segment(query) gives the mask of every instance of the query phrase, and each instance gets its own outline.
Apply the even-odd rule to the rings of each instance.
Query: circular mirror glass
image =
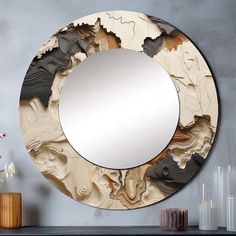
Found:
[[[176,129],[179,117],[179,104],[178,95],[174,83],[166,71],[153,59],[142,53],[126,49],[114,49],[101,52],[89,57],[77,66],[68,77],[68,79],[63,87],[60,99],[59,114],[62,128],[66,137],[76,151],[83,157],[93,163],[107,168],[120,169],[135,167],[143,164],[149,161],[158,155],[166,146],[170,141]]]

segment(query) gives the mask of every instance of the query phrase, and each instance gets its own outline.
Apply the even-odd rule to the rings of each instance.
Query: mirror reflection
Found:
[[[166,146],[171,139],[174,133],[178,122],[179,114],[179,104],[178,95],[174,83],[166,71],[152,58],[143,53],[125,49],[114,49],[98,53],[89,57],[79,64],[68,77],[67,81],[63,87],[59,107],[59,115],[62,128],[66,137],[75,150],[83,157],[89,161],[100,166],[115,169],[125,169],[141,165],[149,161],[159,154]]]

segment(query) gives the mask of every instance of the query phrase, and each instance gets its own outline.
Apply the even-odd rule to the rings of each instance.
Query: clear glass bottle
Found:
[[[236,231],[236,166],[234,165],[228,165],[227,168],[226,176],[227,180],[227,184],[226,203],[226,225],[227,231]]]
[[[232,196],[227,196],[226,199],[226,225],[227,231],[234,231],[235,233],[236,229],[236,195],[230,195]]]
[[[199,230],[217,230],[217,211],[213,194],[213,188],[212,184],[205,183],[201,183],[199,187]]]
[[[214,168],[213,175],[213,192],[217,209],[217,222],[218,227],[226,227],[226,205],[225,198],[227,194],[227,177],[226,172],[227,174],[226,168],[227,170],[226,166],[217,166]]]

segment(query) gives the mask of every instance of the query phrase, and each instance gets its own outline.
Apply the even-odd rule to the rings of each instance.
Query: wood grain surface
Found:
[[[0,193],[0,220],[1,218],[0,224],[2,228],[17,228],[21,227],[22,223],[22,208],[21,193]]]

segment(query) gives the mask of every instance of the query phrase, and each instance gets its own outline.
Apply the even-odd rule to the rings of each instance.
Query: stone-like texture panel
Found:
[[[38,52],[31,64],[26,74],[21,93],[20,109],[21,125],[27,149],[42,174],[61,191],[76,200],[96,207],[114,209],[130,209],[146,206],[164,199],[174,193],[190,180],[204,162],[213,143],[217,126],[218,114],[218,101],[214,81],[211,73],[204,59],[196,48],[188,38],[176,29],[166,23],[155,18],[140,13],[115,11],[96,14],[85,17],[73,22],[53,35]],[[97,52],[111,48],[125,48],[139,51],[152,57],[166,69],[175,83],[180,102],[180,117],[178,127],[174,136],[170,143],[163,152],[150,162],[139,167],[127,170],[112,170],[99,167],[88,162],[77,154],[66,139],[61,128],[58,115],[58,108],[61,89],[68,76],[79,63],[87,57]]]

